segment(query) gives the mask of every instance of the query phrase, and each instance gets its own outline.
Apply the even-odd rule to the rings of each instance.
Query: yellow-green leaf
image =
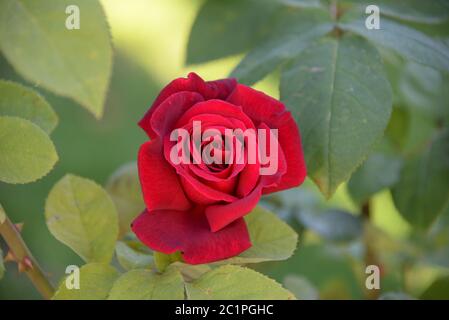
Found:
[[[104,13],[100,4],[97,0],[1,0],[0,5],[0,48],[6,58],[21,75],[33,82],[60,95],[70,97],[85,107],[98,118],[102,116],[106,93],[111,72],[112,60],[112,52],[108,27]],[[76,18],[74,11],[65,12],[68,6],[77,6],[79,10],[80,29],[67,29],[66,20]]]
[[[55,147],[46,133],[36,125],[27,120],[15,117],[4,116],[0,116],[0,181],[11,183],[27,183],[32,182],[46,175],[53,167],[58,159]]]
[[[162,274],[157,274],[150,270],[142,269],[137,269],[129,271],[121,276],[114,284],[109,295],[109,300],[179,300],[184,299],[184,284],[180,272],[175,268],[168,268],[166,272]]]
[[[279,284],[273,280],[251,269],[232,265],[225,265],[206,273],[198,279],[191,283],[186,283],[186,290],[188,299],[197,300],[244,300],[248,299],[257,300],[291,300],[295,299],[294,295]]]
[[[92,181],[87,179],[68,174],[55,184],[51,191],[46,201],[45,212],[47,225],[51,233],[60,241],[68,246],[87,262],[109,262],[113,254],[118,233],[118,219],[116,210],[112,201],[109,196],[103,188]]]
[[[81,267],[79,271],[79,289],[74,288],[69,289],[66,284],[67,278],[63,279],[58,289],[53,297],[54,300],[102,300],[106,299],[111,288],[115,280],[119,277],[119,273],[112,267],[106,264],[100,263],[90,263]],[[70,278],[68,282],[72,282]]]
[[[9,81],[0,80],[0,116],[12,116],[26,119],[32,122],[38,126],[48,134],[52,133],[58,122],[58,117],[46,100],[37,92],[20,84]]]

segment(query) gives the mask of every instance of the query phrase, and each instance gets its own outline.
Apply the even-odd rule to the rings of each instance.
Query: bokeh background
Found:
[[[103,185],[112,172],[121,165],[136,159],[138,147],[147,138],[136,124],[162,87],[175,77],[184,76],[192,70],[208,80],[226,77],[243,56],[236,56],[198,66],[185,66],[185,55],[189,32],[202,1],[196,0],[131,0],[103,0],[103,5],[111,28],[114,50],[114,67],[103,119],[97,120],[69,99],[61,98],[37,88],[48,100],[58,114],[60,121],[52,136],[60,158],[54,170],[47,176],[35,183],[24,185],[7,185],[0,182],[0,201],[14,222],[24,222],[23,236],[37,259],[55,284],[63,275],[68,264],[82,265],[82,261],[70,249],[59,242],[50,234],[45,224],[44,205],[46,197],[54,183],[67,173],[71,173],[92,179]],[[311,230],[301,234],[301,242],[294,256],[288,261],[264,264],[257,268],[281,282],[292,275],[299,275],[319,290],[320,298],[361,299],[366,297],[363,271],[355,260],[360,250],[360,243],[330,244],[319,237]],[[404,272],[400,267],[385,267],[383,285],[386,291],[402,291],[406,281],[409,291],[417,296],[438,276],[447,273],[446,269],[422,265],[409,270],[410,281],[403,280]],[[400,241],[410,235],[411,229],[394,208],[389,192],[380,192],[372,201],[372,215],[375,226],[389,238]],[[357,215],[358,209],[347,194],[345,186],[341,186],[333,198],[325,202],[312,182],[308,181],[298,190],[289,191],[282,196],[283,201],[297,201],[302,198],[320,202],[320,206],[338,208]],[[26,276],[18,274],[15,264],[8,263],[5,277],[0,283],[0,299],[29,299],[40,298]],[[275,97],[279,97],[276,73],[255,86]],[[8,64],[0,55],[0,77],[26,83]],[[273,198],[264,202],[273,208]],[[287,217],[285,209],[281,208],[278,213]]]

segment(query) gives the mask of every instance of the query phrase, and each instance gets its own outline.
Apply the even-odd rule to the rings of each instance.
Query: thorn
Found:
[[[4,258],[4,262],[15,262],[16,260],[16,258],[11,250],[9,250],[7,254]]]
[[[18,269],[19,273],[25,272],[31,270],[33,267],[33,265],[31,261],[28,257],[25,257],[22,261],[18,263]]]
[[[24,224],[23,222],[19,223],[16,223],[15,226],[16,230],[20,232],[22,232],[22,231]]]

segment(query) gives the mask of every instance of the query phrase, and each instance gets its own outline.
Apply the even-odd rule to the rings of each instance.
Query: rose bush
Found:
[[[306,175],[305,165],[298,128],[290,113],[281,102],[247,86],[237,83],[235,79],[226,79],[206,82],[194,73],[190,73],[187,78],[177,78],[164,88],[139,124],[151,139],[140,147],[138,158],[138,169],[146,210],[137,217],[132,224],[132,229],[139,239],[151,249],[168,254],[180,251],[185,262],[195,264],[212,262],[237,255],[251,246],[251,240],[243,217],[255,207],[262,195],[298,186],[302,183]],[[192,133],[193,121],[200,121],[202,125],[201,130],[215,129],[225,136],[225,129],[277,129],[278,150],[277,169],[274,174],[260,175],[260,169],[265,165],[258,160],[254,164],[248,161],[248,144],[242,143],[244,159],[243,163],[234,162],[229,164],[183,163],[174,162],[170,155],[171,150],[177,142],[170,139],[171,133],[180,127]],[[222,158],[227,156],[225,147]],[[260,141],[256,140],[256,145],[260,146]],[[202,143],[206,146],[208,141]]]

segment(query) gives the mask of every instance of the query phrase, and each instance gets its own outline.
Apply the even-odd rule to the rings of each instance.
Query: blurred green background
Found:
[[[52,136],[60,157],[55,169],[47,176],[35,183],[24,185],[7,185],[0,182],[0,201],[14,222],[24,222],[23,236],[37,259],[55,284],[60,279],[69,264],[81,265],[82,261],[68,248],[53,238],[46,227],[43,210],[46,197],[52,185],[66,173],[73,173],[104,184],[110,174],[122,164],[136,159],[138,147],[147,138],[136,124],[162,87],[172,79],[194,71],[209,80],[226,77],[242,57],[237,56],[199,66],[184,66],[185,50],[190,29],[202,1],[194,0],[135,0],[131,1],[115,0],[103,0],[103,4],[111,29],[114,48],[114,67],[103,119],[97,120],[73,102],[37,88],[48,100],[59,116],[59,124]],[[321,298],[364,298],[364,271],[353,261],[358,249],[356,244],[352,246],[329,245],[308,230],[302,235],[300,244],[294,256],[289,261],[265,264],[259,269],[282,282],[287,275],[296,274],[306,278],[319,289]],[[382,192],[373,199],[373,217],[375,225],[392,238],[397,240],[406,239],[411,229],[395,210],[389,192]],[[15,264],[8,263],[5,277],[0,283],[0,299],[31,299],[40,297],[25,275],[18,274]],[[409,273],[413,278],[408,291],[418,295],[440,274],[447,271],[423,266],[416,267]],[[399,268],[385,269],[384,286],[386,291],[401,291],[403,286],[403,270]],[[358,214],[343,185],[326,206],[343,209]],[[272,75],[255,86],[275,97],[279,96],[277,85],[277,75]],[[4,59],[0,56],[0,77],[26,83],[12,69]],[[310,191],[317,198],[324,202],[314,185],[308,181],[302,188]],[[295,191],[286,195],[295,199]]]

